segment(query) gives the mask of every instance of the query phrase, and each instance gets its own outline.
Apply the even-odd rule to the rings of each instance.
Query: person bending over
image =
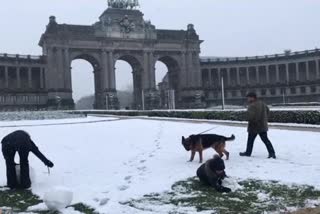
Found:
[[[223,159],[217,155],[213,157],[215,158],[209,160],[205,163],[200,166],[197,171],[197,175],[202,183],[205,185],[212,186],[217,191],[223,193],[227,193],[231,192],[231,189],[226,187],[222,186],[222,181],[226,176],[225,169],[225,165]]]
[[[26,189],[31,188],[31,182],[29,172],[29,164],[28,157],[30,151],[35,155],[48,167],[52,168],[55,165],[43,155],[35,144],[31,139],[30,135],[24,131],[16,131],[3,138],[1,142],[2,146],[2,151],[6,164],[7,186],[11,189],[19,188]],[[14,158],[16,153],[18,153],[20,158],[20,184],[18,184],[17,178]]]

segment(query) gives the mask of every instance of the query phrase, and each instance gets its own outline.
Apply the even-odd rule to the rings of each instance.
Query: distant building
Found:
[[[221,80],[224,79],[226,103],[230,105],[242,105],[246,94],[250,91],[254,91],[268,103],[307,102],[320,102],[320,53],[318,49],[300,52],[293,52],[286,50],[284,54],[252,57],[225,58],[213,57],[200,57],[200,46],[202,42],[193,25],[189,24],[185,30],[166,30],[158,29],[149,21],[145,20],[142,12],[136,9],[139,5],[139,1],[108,1],[109,7],[100,17],[99,21],[92,25],[85,26],[79,25],[59,24],[54,16],[50,17],[46,30],[41,37],[39,44],[43,50],[43,55],[39,56],[0,54],[0,110],[30,110],[53,109],[59,108],[74,109],[74,101],[72,95],[71,72],[71,62],[76,59],[82,59],[88,61],[92,66],[95,82],[95,99],[94,108],[99,109],[119,109],[119,104],[115,81],[115,64],[117,60],[123,60],[129,63],[133,69],[134,101],[133,107],[139,109],[172,108],[200,108],[221,104]],[[157,90],[155,78],[155,65],[157,61],[163,62],[168,68],[168,73]]]
[[[269,104],[308,102],[320,102],[320,49],[297,52],[285,51],[285,53],[265,56],[229,58],[209,57],[201,57],[201,63],[202,83],[205,96],[205,101],[208,105],[221,105],[221,79],[224,79],[225,91],[225,96],[227,104],[234,105],[243,105],[245,102],[245,95],[250,91],[254,91]]]

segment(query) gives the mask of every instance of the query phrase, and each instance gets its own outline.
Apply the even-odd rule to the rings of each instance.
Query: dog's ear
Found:
[[[185,142],[185,139],[183,135],[182,137],[182,144],[186,143]]]

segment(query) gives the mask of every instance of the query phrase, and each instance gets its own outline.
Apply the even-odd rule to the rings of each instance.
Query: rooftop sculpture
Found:
[[[139,7],[140,5],[138,0],[108,0],[108,5],[110,8],[123,9],[130,9],[132,10]]]

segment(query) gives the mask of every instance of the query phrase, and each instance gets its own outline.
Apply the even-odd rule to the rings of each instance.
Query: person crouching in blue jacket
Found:
[[[48,167],[52,168],[55,165],[43,155],[33,141],[28,133],[24,131],[16,131],[3,138],[1,142],[2,146],[2,151],[6,164],[7,186],[11,189],[21,188],[22,189],[27,189],[31,187],[31,182],[29,172],[29,162],[28,160],[29,152],[31,152],[35,155]],[[18,184],[17,178],[14,158],[16,153],[18,153],[20,157],[20,184]]]

